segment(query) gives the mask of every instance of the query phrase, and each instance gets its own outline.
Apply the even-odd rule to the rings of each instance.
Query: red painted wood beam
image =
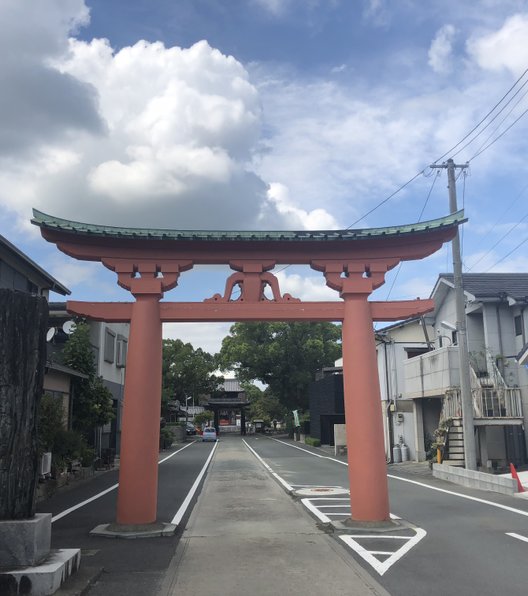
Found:
[[[160,303],[161,322],[223,322],[246,321],[342,321],[344,314],[344,302],[340,301],[322,302],[277,303],[273,302],[248,303],[232,302],[223,303],[165,302]],[[115,322],[130,322],[133,302],[116,303],[67,301],[67,309],[69,313],[100,321]],[[369,302],[373,321],[398,321],[422,315],[434,309],[434,301],[429,299],[405,301]]]

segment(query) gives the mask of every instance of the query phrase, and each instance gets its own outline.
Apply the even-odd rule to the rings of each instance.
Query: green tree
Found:
[[[97,376],[95,360],[90,341],[89,328],[88,323],[78,321],[63,350],[63,360],[66,365],[79,372],[85,374],[88,378],[75,378],[73,382],[74,388],[74,400],[72,412],[72,425],[74,429],[79,431],[88,441],[92,441],[94,429],[107,423],[114,417],[112,405],[112,394],[104,385],[102,378]]]
[[[340,327],[330,323],[276,323],[261,322],[257,323],[235,323],[230,330],[230,335],[223,340],[219,361],[223,369],[233,369],[239,379],[247,382],[259,380],[268,386],[270,394],[276,397],[281,404],[289,409],[299,408],[303,409],[308,406],[307,388],[317,370],[325,366],[331,366],[341,353],[340,343]]]
[[[212,421],[214,418],[214,413],[211,411],[206,410],[204,411],[196,414],[194,418],[194,423],[197,425],[202,425]]]
[[[273,420],[285,420],[288,414],[287,410],[280,402],[277,396],[272,394],[269,388],[263,391],[254,385],[248,384],[244,384],[243,386],[250,404],[248,415],[251,420],[263,420],[267,425],[271,425]]]
[[[199,348],[195,350],[190,343],[184,343],[180,340],[167,339],[163,341],[162,388],[162,410],[165,415],[169,401],[178,400],[185,406],[187,397],[194,397],[197,402],[204,396],[211,394],[217,389],[223,378],[213,374],[217,367],[215,357]]]

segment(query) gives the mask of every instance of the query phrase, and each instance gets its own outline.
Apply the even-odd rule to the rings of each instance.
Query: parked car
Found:
[[[203,431],[202,437],[202,441],[217,441],[217,436],[216,429],[213,427],[205,427]]]
[[[191,423],[186,423],[186,435],[196,435],[197,433],[195,426]]]

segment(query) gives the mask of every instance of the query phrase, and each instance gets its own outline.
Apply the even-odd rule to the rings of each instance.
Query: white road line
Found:
[[[118,487],[119,483],[116,483],[107,489],[65,510],[52,517],[52,523],[59,520],[73,512],[78,509],[96,500],[114,490]],[[159,465],[193,444],[195,442],[191,442],[158,462]]]
[[[52,517],[52,523],[68,515],[74,511],[101,497],[114,490],[118,487],[118,482],[109,488],[97,494],[90,498],[83,501],[72,507],[61,512],[55,516]]]
[[[327,456],[314,453],[308,450],[288,443],[275,438],[270,439],[272,440],[281,443],[289,447],[291,447],[300,450],[309,454],[316,457],[323,459],[327,459],[333,461],[342,465],[348,466],[348,464],[337,459]]]
[[[513,533],[506,533],[506,535],[510,536],[519,540],[526,542],[528,542],[528,538],[524,536],[511,532]]]
[[[205,463],[203,467],[182,504],[174,517],[171,521],[171,524],[178,525],[181,521],[199,485],[202,478],[205,473],[218,445],[218,442],[215,442],[214,446]]]
[[[316,506],[311,503],[312,499],[307,498],[301,499],[301,503],[316,517],[323,523],[330,523],[331,521],[329,517],[319,510]]]
[[[293,491],[293,487],[289,484],[282,478],[276,473],[271,468],[256,452],[244,439],[242,439],[245,445],[270,473],[273,476],[289,491]]]
[[[379,554],[385,555],[387,553],[378,553],[375,551],[368,551],[362,546],[350,535],[342,535],[338,537],[376,570],[382,576],[388,569],[408,552],[427,535],[426,531],[420,528],[413,528],[416,533],[414,537],[408,538],[406,543],[395,552],[390,555],[386,560],[382,562],[377,559],[372,555]],[[395,536],[383,536],[383,539],[388,538],[400,538]],[[376,536],[377,540],[382,537]]]
[[[423,487],[431,490],[447,494],[487,505],[510,512],[518,514],[523,516],[528,517],[528,511],[518,509],[476,497],[437,487],[413,480],[389,474],[387,474],[387,477],[393,479]],[[348,466],[348,464],[334,458],[322,456],[314,453],[310,451],[277,439],[271,439],[287,446],[298,449],[316,457],[326,459]]]
[[[447,494],[487,505],[513,513],[528,517],[528,511],[521,510],[484,499],[479,498],[436,487],[420,482],[396,476],[388,474],[387,476],[390,478],[417,485],[435,491]]]
[[[368,535],[362,534],[354,535],[350,534],[349,536],[352,538],[367,539],[395,539],[410,540],[414,538],[414,536],[389,535],[379,535],[381,534],[373,535]]]

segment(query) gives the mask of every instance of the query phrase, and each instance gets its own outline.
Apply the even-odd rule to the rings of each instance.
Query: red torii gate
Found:
[[[396,321],[423,314],[435,308],[432,300],[374,302],[367,300],[371,292],[383,284],[385,273],[402,261],[421,259],[433,253],[456,234],[458,225],[465,221],[462,211],[436,220],[403,226],[355,230],[246,232],[222,231],[189,231],[134,229],[80,223],[54,217],[34,210],[33,223],[41,228],[42,236],[68,255],[81,260],[99,261],[118,274],[118,284],[132,293],[135,303],[95,303],[68,301],[67,308],[70,313],[107,322],[130,322],[129,348],[126,367],[117,512],[117,524],[142,525],[156,522],[159,426],[161,400],[162,322],[303,321],[342,321],[344,394],[352,519],[362,523],[390,520],[380,394],[372,321]],[[225,291],[201,302],[159,302],[165,292],[177,286],[179,275],[198,264],[228,264],[235,272],[227,279]],[[321,302],[303,302],[280,292],[277,278],[270,271],[278,264],[303,264],[323,273],[328,286],[340,293],[341,301]],[[274,298],[264,296],[268,285]],[[240,295],[233,296],[234,287],[240,288]]]

